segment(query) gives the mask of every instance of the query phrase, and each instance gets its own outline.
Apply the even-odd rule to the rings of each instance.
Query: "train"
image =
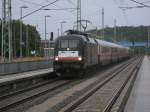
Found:
[[[60,76],[65,77],[83,77],[87,70],[88,70],[94,67],[98,67],[121,61],[130,57],[130,48],[126,47],[113,43],[98,39],[90,37],[88,34],[77,31],[72,30],[68,30],[66,35],[61,36],[57,38],[55,44],[54,61],[53,65],[54,69],[54,72],[59,74]]]

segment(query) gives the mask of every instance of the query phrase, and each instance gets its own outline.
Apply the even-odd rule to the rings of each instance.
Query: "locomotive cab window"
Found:
[[[68,40],[60,40],[59,43],[59,48],[67,48],[68,46]]]
[[[59,48],[78,48],[79,44],[79,40],[60,40],[59,43]]]
[[[69,40],[69,48],[77,48],[79,44],[79,41],[77,40]]]

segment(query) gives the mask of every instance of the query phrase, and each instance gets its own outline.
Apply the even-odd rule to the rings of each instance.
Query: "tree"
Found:
[[[23,22],[22,24],[23,30],[22,38],[24,43],[23,46],[23,56],[26,56],[26,45],[27,45],[26,41],[27,37],[26,39],[27,35],[26,36],[27,26],[28,28],[28,36],[29,34],[28,38],[29,37],[28,41],[29,45],[29,52],[33,51],[33,50],[37,52],[37,55],[40,51],[40,39],[41,41],[39,33],[36,29],[36,27],[28,24],[26,26]],[[13,45],[13,56],[15,57],[19,57],[20,47],[20,31],[19,33],[20,29],[20,21],[16,20],[13,20],[12,23],[12,39],[13,43],[12,41]],[[0,21],[0,45],[1,47],[2,37],[1,39],[2,33],[2,25]]]
[[[117,29],[117,41],[125,40],[134,41],[146,41],[148,36],[147,29],[149,26],[135,26],[137,27],[133,26],[118,26]],[[112,41],[114,36],[114,28],[112,27],[106,27],[105,30],[105,40],[109,40]],[[98,30],[98,35],[101,35],[102,30]],[[92,33],[96,31],[94,30],[89,30],[91,31],[87,31]]]

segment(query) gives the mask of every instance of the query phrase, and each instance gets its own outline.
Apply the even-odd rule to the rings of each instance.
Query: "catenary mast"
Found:
[[[77,0],[77,30],[80,31],[81,31],[81,0]]]
[[[1,53],[2,61],[6,61],[8,58],[8,61],[11,61],[12,59],[12,32],[11,19],[11,15],[12,17],[11,12],[11,0],[2,0],[2,40]]]

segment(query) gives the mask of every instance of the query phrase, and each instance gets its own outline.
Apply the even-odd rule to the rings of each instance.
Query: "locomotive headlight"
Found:
[[[78,61],[82,61],[82,57],[78,57]]]
[[[55,61],[58,61],[59,60],[58,57],[55,57]]]

